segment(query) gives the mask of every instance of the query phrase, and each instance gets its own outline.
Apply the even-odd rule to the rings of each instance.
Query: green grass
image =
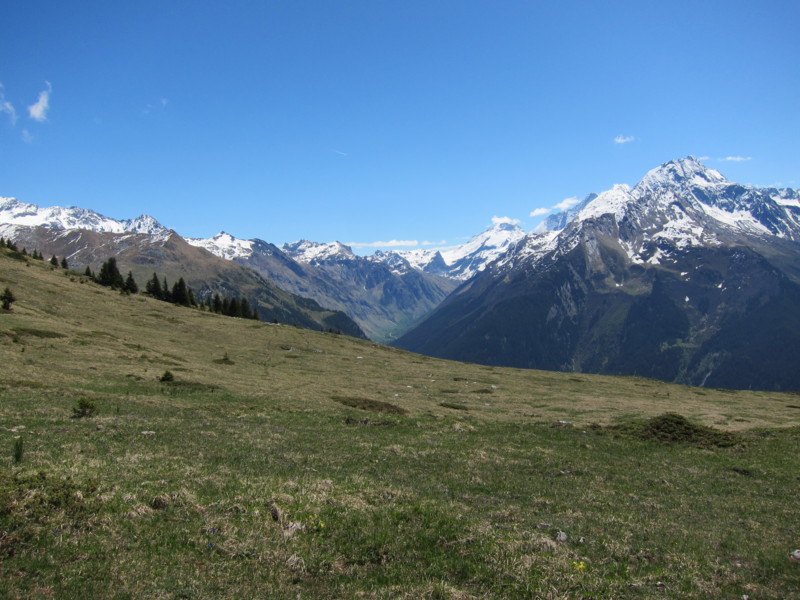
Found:
[[[800,413],[796,395],[700,390],[645,380],[511,370],[433,360],[350,338],[225,318],[111,293],[0,256],[0,279],[19,299],[12,312],[0,315],[0,484],[0,598],[449,598],[788,598],[800,595],[800,566],[787,558],[800,543],[796,532],[797,450],[800,443]],[[71,418],[81,399],[95,405],[95,416]],[[57,333],[61,336],[11,335],[20,328]],[[24,439],[24,457],[15,463],[14,446]],[[173,382],[158,381],[167,368],[175,375]]]

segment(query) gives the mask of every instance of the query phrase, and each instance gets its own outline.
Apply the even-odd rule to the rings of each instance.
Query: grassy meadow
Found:
[[[789,553],[800,545],[797,493],[800,488],[800,395],[691,388],[651,380],[508,369],[436,360],[344,336],[219,316],[167,304],[139,295],[123,296],[49,264],[19,257],[0,249],[0,291],[8,286],[17,298],[10,311],[0,311],[0,598],[128,598],[132,599],[271,598],[478,599],[501,598],[729,598],[776,599],[800,597],[800,564],[789,561]]]

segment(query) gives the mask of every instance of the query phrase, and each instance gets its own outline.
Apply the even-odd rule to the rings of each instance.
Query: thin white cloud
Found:
[[[549,213],[551,209],[543,208],[535,208],[530,214],[531,217],[537,217],[542,216]]]
[[[21,138],[24,142],[28,144],[32,144],[33,143],[35,138],[34,137],[27,129],[23,129],[21,134]]]
[[[363,242],[351,242],[346,245],[356,248],[373,247],[415,247],[420,245],[419,241],[415,240],[391,240],[387,241]]]
[[[429,241],[425,241],[421,242],[422,247],[423,246],[438,246],[446,244],[448,242],[445,240],[440,240],[439,242]]]
[[[728,156],[719,160],[730,162],[739,162],[748,161],[752,160],[752,157],[732,156]]]
[[[619,135],[614,138],[614,143],[619,144],[624,144],[632,142],[635,140],[635,136],[627,136]]]
[[[0,83],[0,113],[4,113],[8,114],[12,126],[16,125],[17,118],[17,114],[15,109],[13,105],[9,101],[5,100],[5,95],[3,92],[4,87],[2,83]]]
[[[696,158],[700,161],[706,161],[710,159],[710,157],[708,156],[701,156]]]
[[[28,110],[30,118],[39,122],[43,122],[47,120],[47,113],[49,109],[49,100],[52,89],[51,83],[46,81],[47,89],[40,92],[37,102],[29,106],[28,105]]]
[[[493,225],[508,224],[514,225],[518,225],[521,221],[507,217],[500,217],[494,216],[491,221]]]
[[[552,207],[560,211],[564,211],[575,205],[581,201],[576,197],[571,197],[565,199],[559,203]]]

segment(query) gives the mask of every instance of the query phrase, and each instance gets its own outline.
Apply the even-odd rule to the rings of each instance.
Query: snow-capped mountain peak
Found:
[[[683,189],[692,188],[711,188],[730,183],[722,174],[715,170],[707,167],[694,156],[689,156],[683,159],[671,160],[649,171],[636,186],[636,192],[640,195],[656,192],[667,187]]]
[[[315,242],[307,240],[301,240],[291,243],[285,243],[282,248],[284,252],[297,261],[308,264],[330,260],[349,260],[357,258],[350,247],[337,241],[326,243]]]
[[[449,248],[421,250],[395,251],[413,267],[419,270],[444,276],[452,279],[467,280],[503,254],[527,234],[514,222],[498,219],[490,228],[474,236],[464,244]]]
[[[0,198],[0,223],[12,225],[31,227],[43,227],[68,230],[83,229],[99,232],[120,233],[143,233],[153,235],[163,235],[169,231],[149,215],[142,215],[134,219],[120,221],[102,215],[92,210],[75,207],[61,207],[57,206],[45,207],[20,202],[14,198]]]
[[[254,241],[239,239],[223,231],[212,237],[207,239],[197,238],[187,238],[186,240],[189,244],[206,249],[213,254],[219,257],[229,260],[233,260],[237,258],[247,258],[252,254]]]

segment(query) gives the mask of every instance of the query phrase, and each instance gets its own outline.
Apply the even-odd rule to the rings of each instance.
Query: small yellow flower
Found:
[[[573,560],[572,565],[578,572],[582,572],[586,571],[587,567],[587,565],[585,561],[574,561]]]

